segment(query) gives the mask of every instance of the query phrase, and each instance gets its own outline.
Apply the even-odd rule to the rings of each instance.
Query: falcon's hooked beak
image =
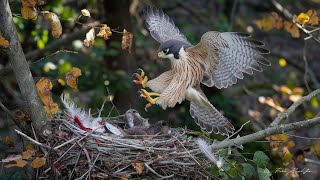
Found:
[[[158,54],[158,57],[161,58],[165,58],[166,56],[166,54],[162,51],[161,50]]]

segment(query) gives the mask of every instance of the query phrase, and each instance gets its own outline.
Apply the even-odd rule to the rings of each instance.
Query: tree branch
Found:
[[[70,34],[64,35],[59,39],[58,39],[47,45],[46,46],[44,49],[38,49],[27,53],[26,55],[26,59],[31,60],[35,60],[45,55],[46,52],[52,52],[58,50],[60,50],[62,45],[70,44],[73,40],[81,38],[82,39],[84,39],[86,34],[89,30],[89,29],[98,25],[99,25],[99,22],[94,22],[87,25],[89,26],[82,29],[76,30]]]
[[[2,33],[3,37],[7,39],[10,43],[9,48],[5,49],[5,51],[9,58],[9,62],[14,73],[21,92],[23,98],[25,102],[26,106],[29,110],[31,115],[32,121],[35,126],[37,133],[42,133],[46,120],[46,115],[42,104],[38,95],[37,91],[35,87],[34,81],[20,43],[18,37],[16,28],[13,22],[11,10],[9,5],[8,0],[0,0],[0,23],[1,21],[0,32]]]
[[[267,129],[259,131],[255,133],[241,137],[220,142],[216,143],[213,143],[212,147],[214,151],[215,150],[228,147],[233,145],[238,146],[242,145],[243,144],[261,139],[266,137],[270,135],[276,134],[293,130],[305,128],[320,124],[320,117],[315,117],[317,118],[297,122],[284,125],[276,126],[267,128]]]
[[[280,114],[270,125],[271,126],[275,126],[280,124],[282,120],[286,119],[289,115],[293,113],[297,107],[298,107],[303,103],[306,101],[310,101],[312,97],[313,97],[319,94],[320,93],[320,89],[318,89],[314,91],[309,94],[308,95],[301,98],[295,102],[288,108],[286,112]]]

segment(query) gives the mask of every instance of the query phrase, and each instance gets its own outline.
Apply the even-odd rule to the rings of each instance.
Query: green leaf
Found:
[[[270,180],[271,172],[266,168],[263,169],[263,168],[258,167],[258,175],[260,180]]]
[[[241,163],[241,164],[243,168],[243,172],[241,173],[245,175],[247,179],[252,179],[250,178],[254,175],[253,174],[255,171],[254,167],[249,163]]]
[[[264,152],[260,151],[256,151],[254,155],[253,160],[257,165],[257,166],[262,168],[266,168],[270,160],[269,158]]]

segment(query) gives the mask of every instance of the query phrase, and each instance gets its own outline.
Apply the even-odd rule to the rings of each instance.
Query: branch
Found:
[[[38,49],[27,53],[26,55],[26,59],[31,60],[35,60],[45,55],[46,52],[51,52],[55,51],[60,50],[61,46],[69,44],[74,40],[79,38],[84,39],[86,34],[92,26],[93,27],[98,26],[99,22],[95,22],[90,24],[89,23],[88,27],[78,30],[76,30],[73,32],[69,34],[65,35],[59,39],[58,39],[47,45],[46,46],[44,49]]]
[[[274,126],[279,125],[282,120],[286,119],[289,115],[293,113],[297,107],[298,107],[303,103],[306,101],[310,101],[312,97],[313,97],[319,94],[320,93],[320,89],[318,89],[312,92],[308,95],[301,98],[295,102],[288,108],[286,112],[280,114],[270,125],[270,126]]]
[[[4,49],[9,58],[9,62],[14,73],[21,92],[23,98],[26,105],[29,109],[31,115],[32,121],[35,126],[37,133],[42,133],[46,120],[46,115],[44,109],[37,92],[35,86],[34,81],[24,54],[20,43],[18,37],[16,28],[13,22],[11,10],[9,5],[8,0],[0,0],[0,23],[1,21],[0,31],[4,37],[8,40],[10,44],[8,49]]]
[[[320,124],[320,117],[315,117],[317,118],[297,122],[284,125],[276,126],[267,128],[267,129],[259,131],[255,133],[241,137],[220,142],[216,143],[213,143],[212,147],[214,151],[215,150],[228,147],[233,145],[238,146],[242,145],[243,144],[261,139],[266,137],[270,135],[276,134],[293,130],[305,128]]]

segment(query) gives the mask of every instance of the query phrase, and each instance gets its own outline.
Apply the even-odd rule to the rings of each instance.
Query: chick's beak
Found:
[[[161,51],[158,53],[158,57],[160,58],[164,58],[166,54]]]

